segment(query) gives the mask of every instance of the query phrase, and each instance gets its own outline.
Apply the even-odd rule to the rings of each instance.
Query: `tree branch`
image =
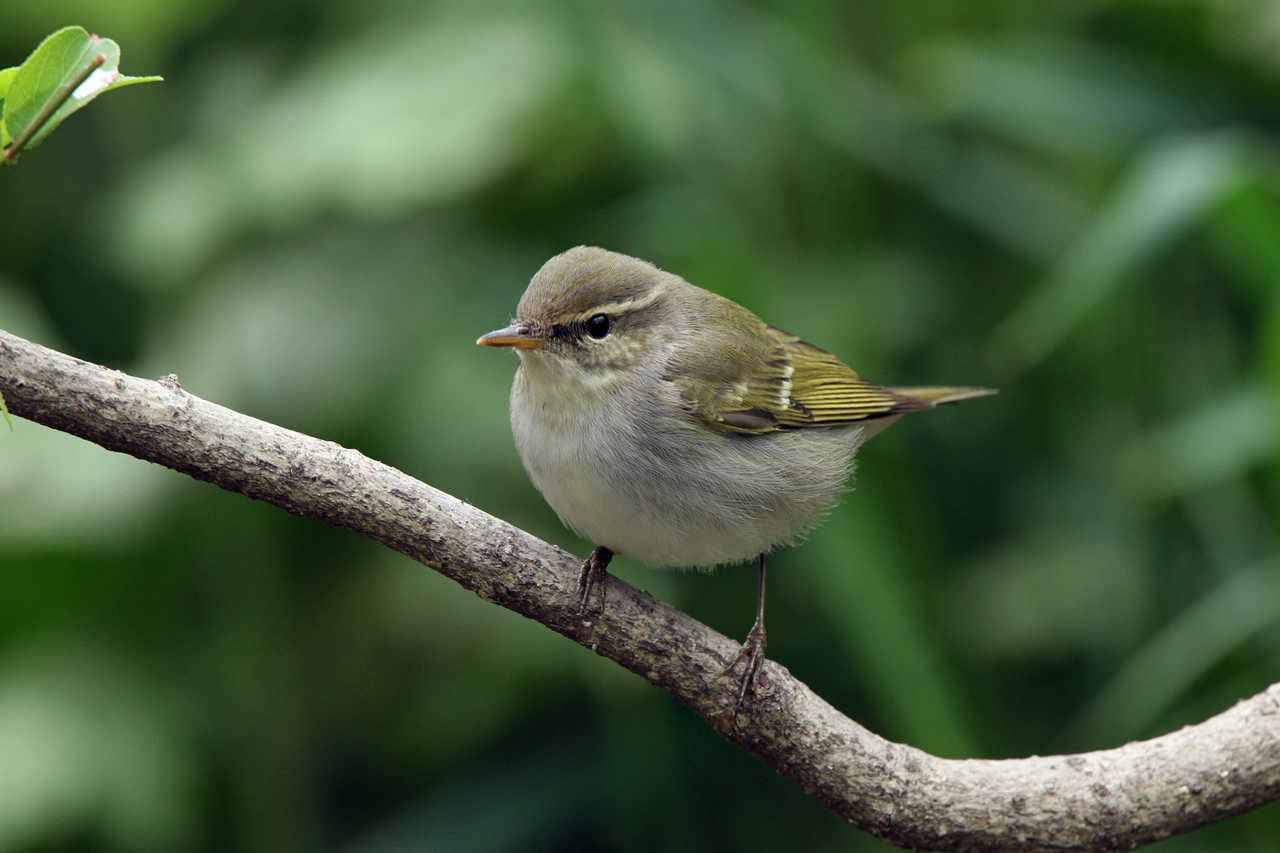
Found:
[[[579,618],[576,603],[577,557],[351,449],[248,417],[189,394],[172,377],[153,382],[95,366],[0,331],[0,389],[14,414],[303,515],[357,531],[450,577],[479,596],[542,623],[666,690],[706,720],[720,735],[755,754],[829,806],[844,820],[900,846],[933,850],[1125,850],[1252,809],[1280,797],[1280,683],[1197,726],[1119,748],[1079,755],[1005,760],[946,760],[881,738],[845,717],[774,661],[763,665],[761,694],[733,721],[734,684],[718,676],[736,653],[739,644],[614,577],[608,578],[608,614],[591,625]]]

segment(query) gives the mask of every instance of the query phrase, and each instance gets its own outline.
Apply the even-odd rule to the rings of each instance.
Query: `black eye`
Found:
[[[608,315],[602,313],[593,316],[586,322],[586,330],[591,337],[597,339],[602,339],[608,335],[611,327],[611,321]]]

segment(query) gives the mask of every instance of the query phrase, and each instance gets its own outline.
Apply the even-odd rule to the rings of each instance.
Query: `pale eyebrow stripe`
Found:
[[[600,313],[616,315],[638,310],[647,307],[657,300],[661,294],[656,289],[643,296],[606,304],[592,308],[579,314],[576,319],[585,320]]]

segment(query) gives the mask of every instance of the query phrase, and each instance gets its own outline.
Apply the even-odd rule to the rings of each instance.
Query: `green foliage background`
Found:
[[[771,581],[770,655],[873,730],[944,755],[997,757],[1107,747],[1203,719],[1276,680],[1280,657],[1277,525],[1280,364],[1280,13],[1266,0],[634,3],[239,0],[19,0],[0,9],[0,65],[17,64],[47,32],[73,21],[121,42],[131,68],[165,75],[165,85],[123,92],[78,115],[0,178],[0,328],[147,377],[176,372],[190,391],[260,417],[353,446],[582,554],[523,476],[506,425],[511,358],[471,346],[477,334],[504,322],[542,259],[587,242],[648,258],[830,348],[881,382],[998,384],[1001,396],[907,420],[864,451],[856,490],[806,545],[778,556]],[[0,850],[401,850],[887,849],[850,828],[640,680],[371,543],[18,420],[0,441]],[[752,573],[660,574],[620,560],[618,573],[735,637],[751,622]],[[1280,819],[1275,805],[1157,849],[1275,851]]]

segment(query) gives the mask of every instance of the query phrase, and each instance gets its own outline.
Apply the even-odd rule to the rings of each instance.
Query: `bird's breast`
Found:
[[[565,524],[593,542],[619,553],[657,566],[704,566],[743,561],[803,534],[842,493],[861,429],[819,430],[744,437],[716,432],[691,422],[671,385],[656,379],[642,389],[620,382],[607,395],[587,394],[570,382],[549,383],[539,373],[527,374],[527,363],[517,375],[511,398],[512,427],[520,457],[534,484]]]
[[[601,395],[570,383],[546,383],[527,377],[523,368],[516,379],[511,398],[511,425],[520,457],[533,483],[566,525],[598,544],[621,550],[617,528],[636,518],[640,511],[621,481],[646,476],[629,457],[628,449],[635,424],[628,422],[626,413],[614,395]]]

